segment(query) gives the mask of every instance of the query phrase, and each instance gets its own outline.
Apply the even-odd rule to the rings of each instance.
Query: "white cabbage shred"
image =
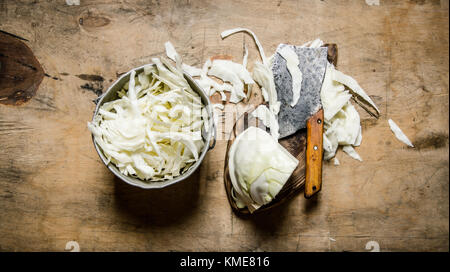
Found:
[[[332,77],[334,81],[338,82],[346,86],[357,95],[361,97],[362,99],[368,103],[375,109],[378,114],[380,113],[379,110],[375,104],[359,85],[353,78],[347,75],[346,75],[339,71],[335,69],[332,69],[333,73]]]
[[[351,145],[346,145],[343,147],[343,151],[356,160],[362,161],[361,157],[359,155],[354,149]]]
[[[177,63],[177,67],[182,67],[178,70],[182,70],[193,77],[201,77],[194,79],[205,92],[208,96],[212,96],[216,92],[220,93],[222,101],[226,101],[226,96],[224,92],[226,91],[231,93],[230,102],[237,103],[247,97],[244,91],[244,84],[246,85],[250,93],[250,91],[254,82],[250,74],[246,68],[247,64],[248,51],[246,47],[246,54],[243,60],[243,64],[236,63],[229,60],[215,60],[211,62],[211,59],[208,59],[203,66],[202,69],[191,66],[181,62],[181,58],[173,46],[170,42],[165,42],[166,54],[169,58]],[[209,77],[207,75],[213,76],[225,82],[230,82],[221,84]]]
[[[230,102],[237,103],[243,99],[246,98],[246,94],[244,92],[244,84],[250,85],[255,83],[252,78],[250,74],[245,67],[241,64],[233,62],[229,60],[222,60],[218,59],[213,61],[209,70],[208,75],[217,77],[218,78],[225,82],[229,82],[233,86],[233,90],[231,93]]]
[[[340,164],[339,160],[337,160],[339,159],[335,157],[334,160],[334,164],[335,166],[339,166]]]
[[[166,53],[167,57],[176,62],[180,57],[172,43],[169,41],[164,44],[165,46]]]
[[[201,76],[202,72],[202,70],[198,68],[188,65],[184,63],[182,65],[182,69],[187,73],[193,77],[200,76]]]
[[[360,145],[362,140],[362,131],[360,123],[360,117],[354,106],[350,102],[353,93],[361,98],[368,103],[379,113],[379,110],[370,98],[363,90],[355,80],[339,71],[330,63],[328,63],[321,91],[321,98],[324,111],[324,132],[323,137],[324,159],[329,160],[334,157],[339,146],[343,146],[343,151],[353,158],[362,161],[362,159],[353,147]],[[352,91],[347,90],[346,87]]]
[[[297,104],[300,97],[300,93],[302,81],[302,73],[299,68],[299,61],[298,56],[295,52],[290,46],[287,45],[276,51],[286,60],[286,65],[288,70],[291,75],[292,81],[292,88],[293,96],[292,101],[290,105],[293,107]]]
[[[322,47],[324,43],[321,39],[318,38],[312,41],[309,41],[301,46],[302,47],[317,48]]]
[[[262,46],[254,32],[249,29],[245,28],[233,28],[235,29],[231,29],[223,31],[221,34],[222,39],[223,39],[233,34],[240,32],[245,32],[251,35],[255,42],[257,46],[262,60],[264,65],[269,66],[270,66],[266,57]]]
[[[270,132],[274,140],[278,141],[279,135],[279,125],[276,116],[264,105],[260,105],[251,113],[253,117],[260,119],[266,127],[270,128]]]
[[[71,6],[74,5],[79,6],[80,4],[80,0],[67,0],[65,1],[67,5]]]
[[[263,48],[260,42],[255,34],[251,30],[244,28],[237,28],[224,31],[221,34],[222,39],[239,32],[243,32],[247,33],[251,35],[256,44],[259,51],[262,62],[255,62],[253,72],[253,79],[260,85],[264,100],[269,102],[269,109],[276,115],[279,113],[280,103],[277,99],[277,93],[275,88],[274,77],[271,67],[272,63],[271,58],[266,58]]]
[[[247,69],[248,55],[248,50],[247,45],[244,45],[244,52],[243,61],[242,65],[243,65],[245,69]]]
[[[232,191],[237,205],[240,209],[246,207],[252,212],[271,201],[279,192],[297,166],[299,161],[294,157],[272,137],[262,129],[252,126],[237,136],[230,149],[228,166],[229,164],[230,177],[233,187]]]
[[[365,0],[366,4],[370,6],[378,6],[380,5],[380,1],[378,0]]]
[[[94,136],[96,142],[107,159],[115,165],[123,174],[145,180],[155,181],[175,178],[188,170],[198,159],[204,144],[201,135],[202,127],[208,124],[208,115],[202,113],[207,111],[199,95],[191,89],[189,85],[180,72],[165,61],[156,58],[152,60],[157,67],[150,65],[145,67],[143,72],[137,74],[132,70],[129,80],[118,93],[119,98],[103,104],[92,122],[88,123],[88,127]]]
[[[262,94],[265,101],[269,102],[269,109],[276,115],[278,115],[281,103],[277,99],[277,93],[275,87],[274,78],[271,67],[263,64],[259,62],[255,62],[253,72],[253,79],[260,85]]]
[[[391,131],[393,132],[397,139],[401,141],[407,145],[411,147],[415,147],[414,146],[408,138],[402,131],[395,122],[391,119],[388,120],[388,121]]]

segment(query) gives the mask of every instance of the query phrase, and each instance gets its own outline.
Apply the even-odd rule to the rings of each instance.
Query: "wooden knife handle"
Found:
[[[305,198],[309,198],[321,190],[322,178],[322,168],[323,146],[323,109],[321,109],[307,121],[307,135],[306,158],[306,164],[305,187],[304,194]]]

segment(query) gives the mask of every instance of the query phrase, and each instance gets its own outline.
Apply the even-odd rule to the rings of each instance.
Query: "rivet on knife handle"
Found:
[[[304,192],[305,198],[309,198],[321,190],[322,178],[322,168],[323,146],[323,108],[314,115],[309,118],[307,122],[307,135],[306,158],[306,167],[305,188]]]

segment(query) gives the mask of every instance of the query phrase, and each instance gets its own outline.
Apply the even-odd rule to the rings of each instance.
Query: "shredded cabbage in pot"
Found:
[[[198,160],[204,144],[201,131],[204,125],[207,131],[208,115],[199,95],[193,91],[179,70],[172,67],[167,61],[154,58],[155,66],[151,65],[145,67],[143,72],[136,75],[135,71],[131,72],[130,79],[118,93],[119,98],[103,104],[92,122],[88,122],[88,127],[94,136],[95,141],[101,149],[106,158],[116,166],[123,174],[144,180],[157,181],[171,179],[184,173]]]

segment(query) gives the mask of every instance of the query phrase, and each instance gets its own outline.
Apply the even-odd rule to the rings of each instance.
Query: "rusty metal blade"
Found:
[[[291,46],[296,53],[299,59],[299,68],[303,75],[299,101],[293,108],[290,104],[293,98],[292,85],[292,78],[287,68],[285,59],[279,54],[275,52],[272,68],[278,99],[281,102],[280,111],[278,115],[280,138],[282,138],[293,134],[299,130],[306,127],[307,120],[321,108],[320,92],[327,64],[327,47],[313,48],[307,48],[283,44],[279,44],[277,51],[285,46]]]

